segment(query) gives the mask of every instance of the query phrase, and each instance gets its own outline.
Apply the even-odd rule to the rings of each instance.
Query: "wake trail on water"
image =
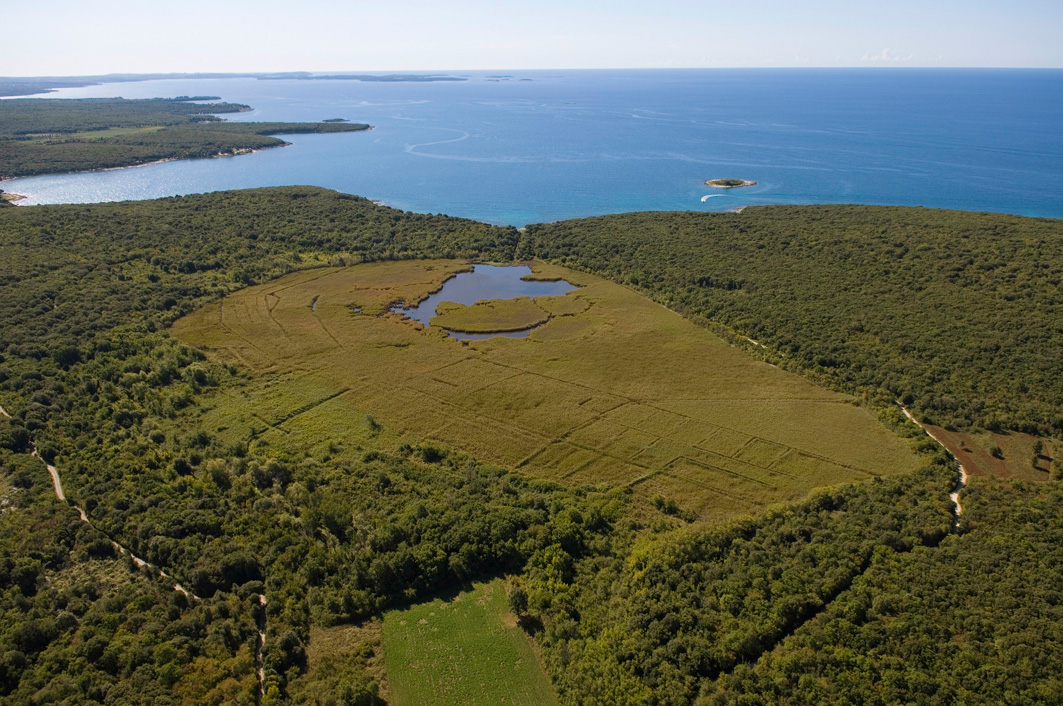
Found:
[[[422,156],[436,156],[438,155],[424,154],[417,152],[417,148],[463,141],[470,137],[470,133],[458,130],[451,130],[444,128],[438,128],[441,129],[460,133],[460,137],[450,139],[434,141],[424,143],[408,144],[405,147],[405,152]]]

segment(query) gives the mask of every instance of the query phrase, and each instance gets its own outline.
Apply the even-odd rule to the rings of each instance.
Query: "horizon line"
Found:
[[[702,71],[725,70],[889,70],[988,70],[1011,71],[1061,71],[1063,67],[1006,66],[915,66],[882,61],[855,65],[835,66],[660,66],[533,68],[444,69],[350,69],[231,71],[222,70],[208,71],[158,71],[136,72],[111,71],[104,73],[0,76],[3,80],[64,79],[91,79],[140,76],[153,77],[176,77],[185,78],[198,77],[209,78],[250,77],[268,75],[364,74],[369,75],[450,75],[464,73],[505,72],[593,71]]]

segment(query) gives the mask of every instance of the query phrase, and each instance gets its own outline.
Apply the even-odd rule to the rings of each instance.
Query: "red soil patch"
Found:
[[[1051,463],[1054,453],[1051,439],[1041,439],[1043,448],[1035,463],[1033,447],[1038,438],[1025,434],[990,434],[992,441],[988,444],[962,432],[953,431],[927,424],[926,429],[954,455],[970,475],[991,475],[1003,478],[1016,478],[1039,481],[1048,480]],[[1003,458],[993,456],[990,449],[994,444],[1001,449]]]

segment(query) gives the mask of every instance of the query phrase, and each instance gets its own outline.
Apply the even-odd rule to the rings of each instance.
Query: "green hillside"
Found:
[[[475,580],[508,577],[511,609],[534,642],[561,704],[917,703],[1056,704],[1060,693],[1058,483],[973,478],[953,505],[958,475],[950,457],[897,409],[895,398],[944,425],[1037,431],[1045,459],[1059,446],[1058,316],[1061,222],[994,215],[873,207],[766,207],[735,214],[633,214],[514,229],[377,207],[365,199],[309,187],[284,187],[114,204],[18,207],[0,209],[0,407],[0,506],[0,703],[371,704],[397,697],[412,676],[388,654],[378,621]],[[781,368],[857,398],[844,404],[879,426],[922,468],[802,492],[785,503],[699,520],[663,488],[647,504],[637,490],[598,475],[583,482],[554,483],[434,436],[455,414],[428,432],[395,395],[388,414],[299,414],[344,409],[327,385],[290,385],[312,365],[269,368],[258,359],[223,359],[169,335],[180,317],[202,315],[281,279],[345,271],[355,278],[329,296],[354,296],[362,263],[409,260],[514,262],[537,259],[583,275],[596,296],[578,306],[545,300],[559,341],[582,335],[576,321],[615,334],[624,320],[609,304],[649,296]],[[513,378],[508,414],[531,419],[540,390]],[[709,335],[652,304],[675,346]],[[733,453],[767,468],[782,451],[770,444],[745,442]],[[663,436],[686,432],[663,415],[631,423]],[[369,310],[335,310],[321,313],[370,328]],[[390,345],[377,356],[429,355],[432,346]],[[59,473],[68,503],[57,501],[46,463]],[[579,361],[546,358],[536,364],[561,370]],[[419,381],[437,391],[448,387],[445,374]],[[571,444],[590,441],[591,425],[569,434]],[[625,436],[601,440],[607,457]],[[285,298],[261,296],[267,311]],[[818,389],[796,377],[793,389]]]

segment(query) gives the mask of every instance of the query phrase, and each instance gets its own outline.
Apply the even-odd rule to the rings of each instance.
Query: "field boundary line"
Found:
[[[275,423],[276,428],[282,428],[279,426],[294,418],[303,414],[344,394],[352,390],[348,387],[329,395],[314,402],[305,405],[292,411]]]
[[[665,470],[671,467],[674,462],[682,459],[708,470],[715,470],[749,482],[757,484],[776,491],[780,490],[779,487],[770,483],[753,478],[740,473],[699,461],[689,457],[679,457],[665,467]]]
[[[343,344],[338,340],[317,314],[316,309],[311,312],[314,319],[326,334],[339,348],[343,348]]]
[[[880,475],[854,465],[796,447],[766,438],[757,436],[744,431],[713,423],[707,423],[680,412],[660,408],[649,402],[645,402],[648,406],[663,412],[674,414],[699,423],[703,423],[756,439],[779,445],[821,461],[829,462],[841,467],[858,472],[871,477],[880,477]],[[789,475],[785,472],[770,468],[782,459],[781,458],[766,467],[744,461],[736,457],[726,456],[695,445],[695,448],[746,463],[750,465],[784,475]],[[692,398],[684,401],[700,401],[700,398]],[[796,479],[800,480],[799,476],[790,476]]]
[[[756,502],[749,501],[722,490],[717,487],[710,484],[670,473],[663,469],[660,474],[669,478],[705,489],[751,508],[757,506]]]
[[[880,475],[873,472],[848,463],[842,462],[832,458],[794,447],[790,447],[796,452],[820,461],[824,461],[841,467],[850,470],[872,477],[880,477]],[[768,469],[775,472],[784,473],[781,471],[774,471],[774,469]]]
[[[662,475],[664,473],[660,468],[638,477],[627,483],[625,487],[632,488],[645,482],[658,475]]]

